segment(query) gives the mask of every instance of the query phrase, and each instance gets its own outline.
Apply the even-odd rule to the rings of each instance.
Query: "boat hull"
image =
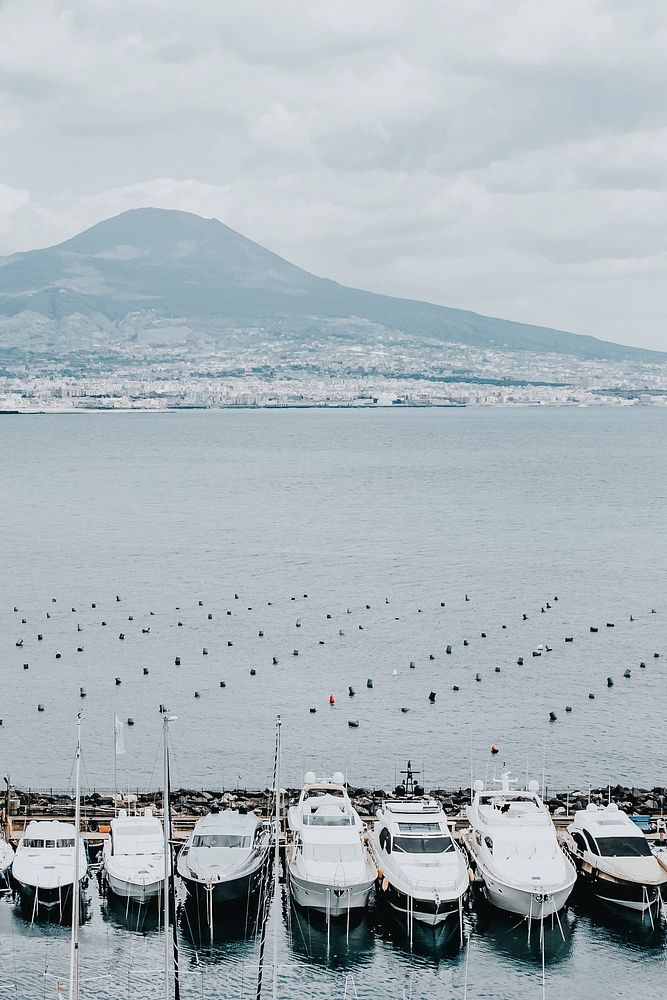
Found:
[[[502,910],[531,919],[542,919],[558,912],[566,905],[574,886],[574,880],[569,884],[554,890],[547,889],[536,891],[532,891],[504,884],[489,873],[481,873],[484,895],[491,904]]]
[[[106,874],[108,889],[117,897],[140,904],[145,904],[157,900],[161,895],[165,881],[161,879],[141,884],[116,877],[107,870]]]
[[[187,889],[189,897],[202,909],[207,910],[212,906],[215,908],[226,907],[239,901],[244,900],[258,891],[261,883],[261,866],[256,869],[239,877],[235,878],[206,883],[185,873],[179,867],[179,874],[183,880]]]
[[[598,872],[587,871],[580,867],[579,874],[582,883],[597,899],[606,904],[631,911],[643,913],[649,910],[658,910],[662,902],[662,895],[661,888],[665,890],[665,885],[648,884],[636,881],[606,878]]]
[[[71,912],[73,893],[73,883],[68,883],[60,886],[47,888],[16,882],[18,889],[22,910],[27,914],[54,919],[61,919],[67,917]],[[81,894],[81,885],[78,890]]]
[[[412,919],[422,924],[433,927],[439,926],[447,922],[459,922],[461,913],[463,896],[445,899],[408,897],[406,893],[390,883],[385,887],[384,881],[378,880],[377,887],[380,898],[386,902],[396,913],[408,920]]]
[[[360,910],[366,907],[375,880],[366,881],[348,886],[332,886],[306,879],[290,870],[290,888],[293,899],[302,908],[316,911],[333,918],[343,916],[352,910]]]

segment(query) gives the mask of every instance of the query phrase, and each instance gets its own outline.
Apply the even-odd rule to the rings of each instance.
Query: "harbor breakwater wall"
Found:
[[[643,788],[613,785],[593,788],[552,789],[545,787],[544,801],[553,815],[569,815],[575,810],[585,808],[589,801],[601,805],[613,802],[630,814],[656,816],[664,814],[667,795],[667,787]],[[200,816],[206,814],[216,802],[222,808],[241,807],[266,813],[270,790],[237,789],[176,789],[171,792],[172,813],[176,816]],[[74,795],[68,790],[12,788],[9,795],[0,797],[0,809],[16,821],[24,817],[74,816]],[[114,792],[109,789],[96,789],[82,793],[82,818],[112,816],[114,809]],[[393,796],[393,792],[386,789],[371,789],[349,786],[348,791],[355,807],[363,817],[373,816],[383,800]],[[453,818],[459,816],[470,801],[470,788],[445,789],[435,787],[428,792],[441,803],[445,812]],[[162,798],[160,790],[129,789],[118,793],[117,804],[139,810],[148,807],[160,810]],[[284,789],[284,801],[287,806],[298,800],[300,789]]]

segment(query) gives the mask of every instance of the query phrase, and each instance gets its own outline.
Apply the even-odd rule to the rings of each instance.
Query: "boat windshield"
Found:
[[[397,836],[393,838],[392,846],[394,851],[412,854],[439,854],[449,852],[454,850],[454,846],[450,837],[437,836],[425,837],[411,836],[407,837],[401,836]]]
[[[195,835],[193,838],[192,846],[196,848],[200,847],[213,848],[251,848],[251,838],[248,836],[228,834],[218,834],[216,835]]]
[[[304,825],[309,826],[345,827],[353,825],[352,817],[338,811],[330,813],[327,812],[323,813],[317,812],[312,814],[305,812],[303,817]]]
[[[23,839],[23,847],[37,849],[50,848],[69,848],[75,846],[75,840],[73,839],[45,840],[41,839]]]
[[[599,848],[600,855],[606,857],[640,857],[651,856],[652,854],[649,844],[643,837],[630,837],[620,836],[618,837],[605,837],[597,838],[597,844]]]

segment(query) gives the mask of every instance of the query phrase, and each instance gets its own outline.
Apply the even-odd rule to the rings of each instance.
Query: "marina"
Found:
[[[11,858],[29,822],[75,823],[73,721],[84,712],[80,824],[88,883],[82,890],[79,938],[81,996],[158,998],[164,985],[164,843],[120,853],[123,821],[164,827],[160,721],[168,708],[178,717],[170,732],[170,848],[175,895],[168,954],[177,940],[181,997],[255,997],[260,966],[263,994],[281,997],[386,994],[403,998],[576,996],[584,977],[591,1000],[607,1000],[610,977],[626,994],[640,975],[643,991],[659,995],[667,956],[662,906],[650,892],[642,914],[606,904],[579,879],[562,908],[542,919],[542,901],[524,916],[506,913],[490,902],[481,876],[465,853],[466,892],[444,870],[465,846],[472,783],[493,791],[508,770],[524,792],[536,780],[562,851],[579,813],[616,802],[659,861],[666,780],[661,747],[666,630],[662,594],[664,541],[650,521],[663,484],[650,444],[661,413],[633,411],[634,431],[614,413],[536,412],[529,428],[516,414],[402,412],[403,444],[396,440],[392,412],[328,413],[326,429],[315,413],[283,413],[281,429],[262,424],[262,413],[188,414],[159,428],[159,415],[79,417],[66,433],[49,417],[0,442],[6,464],[40,452],[43,462],[24,461],[25,495],[8,479],[2,485],[9,514],[6,553],[16,572],[1,581],[0,646],[5,681],[0,702],[0,773],[9,779],[7,840],[0,840],[0,857]],[[401,850],[373,863],[378,872],[363,908],[346,907],[338,872],[324,884],[343,912],[337,915],[298,905],[288,879],[289,811],[297,806],[309,772],[330,783],[338,770],[370,844],[379,814],[403,824],[445,822],[454,849],[422,857],[438,861],[439,889],[431,877],[432,926],[416,890],[423,877],[407,853],[409,883],[400,883]],[[9,997],[67,995],[72,929],[52,913],[31,914],[13,883],[0,900],[0,953]],[[262,864],[256,890],[208,909],[210,874],[251,855],[255,833],[279,880],[266,891]],[[77,467],[76,520],[58,519],[59,539],[39,484],[70,491],[66,467]],[[215,852],[200,892],[179,875],[192,849]],[[277,839],[272,761],[276,710],[282,717],[280,835]],[[549,521],[527,502],[546,480],[569,526]],[[418,812],[397,791],[409,758],[427,799]],[[574,445],[586,457],[567,496],[553,470],[567,468]],[[626,490],[614,458],[622,450],[643,490]],[[111,889],[114,822],[126,888]],[[471,447],[494,485],[493,495],[476,491]],[[627,585],[628,565],[650,545],[655,559]],[[401,475],[390,474],[376,458],[388,446],[398,450]],[[214,847],[193,846],[197,822],[201,837],[238,837]],[[591,497],[606,506],[605,529],[591,523]],[[331,470],[346,469],[351,489],[335,492]],[[133,448],[138,418],[152,456]],[[65,574],[55,555],[64,545],[73,555]],[[156,501],[151,483],[168,479],[173,486]],[[444,420],[457,421],[455,438],[444,436]],[[225,565],[216,558],[219,537],[225,537]],[[322,818],[337,819],[331,803],[322,803]],[[500,517],[507,533],[502,544],[493,528]],[[595,563],[603,550],[609,562],[603,575]],[[445,839],[442,825],[420,838]],[[137,515],[157,503],[157,517]]]

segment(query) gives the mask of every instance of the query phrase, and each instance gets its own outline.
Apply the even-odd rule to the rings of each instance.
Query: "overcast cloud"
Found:
[[[314,0],[0,0],[0,255],[51,244],[121,210],[146,205],[183,209],[219,219],[309,270],[360,287],[596,335],[622,342],[667,349],[667,2],[661,0]]]

